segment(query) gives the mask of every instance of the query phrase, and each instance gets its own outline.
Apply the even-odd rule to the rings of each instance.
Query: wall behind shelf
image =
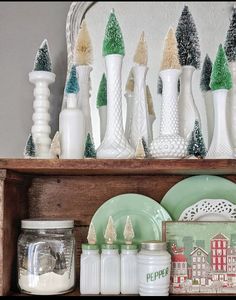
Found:
[[[62,102],[65,81],[67,60],[65,31],[67,14],[71,3],[66,1],[58,2],[43,2],[34,1],[30,2],[0,2],[0,36],[1,40],[0,53],[0,85],[1,89],[0,108],[0,157],[21,158],[27,137],[32,127],[33,99],[33,85],[28,82],[28,74],[32,69],[36,52],[44,37],[48,39],[52,57],[53,67],[57,77],[55,82],[51,87],[51,116],[52,136],[58,128],[58,118]],[[99,120],[96,105],[96,95],[101,73],[104,69],[104,62],[101,56],[101,45],[108,13],[114,7],[124,34],[126,49],[123,72],[123,88],[127,79],[127,74],[132,64],[132,60],[136,45],[142,30],[145,30],[149,49],[149,67],[148,77],[157,115],[159,115],[160,107],[160,98],[156,93],[156,82],[162,53],[163,39],[170,25],[176,26],[184,4],[188,4],[198,28],[203,61],[206,51],[214,59],[218,45],[224,42],[231,12],[234,2],[163,2],[147,2],[143,10],[139,7],[145,2],[138,2],[134,5],[130,2],[99,2],[91,8],[87,15],[87,21],[91,34],[94,51],[94,60],[97,62],[92,73],[92,90],[91,104],[93,128],[95,133],[96,147],[99,143]],[[194,94],[203,122],[204,131],[206,131],[205,106],[202,96],[199,90],[199,81],[200,71],[197,71],[194,78],[195,87]],[[128,39],[129,26],[133,25],[134,29]],[[125,120],[125,101],[123,97],[124,118]]]

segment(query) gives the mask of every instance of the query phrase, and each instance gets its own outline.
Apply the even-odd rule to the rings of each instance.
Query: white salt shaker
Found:
[[[99,294],[100,292],[100,262],[101,264],[99,249],[98,245],[84,244],[82,244],[82,252],[80,260],[80,293],[83,294]]]
[[[118,245],[112,244],[104,244],[103,246],[102,244],[101,261],[101,294],[108,294],[113,295],[120,294],[120,256],[119,252]]]
[[[138,255],[138,272],[139,296],[169,296],[170,275],[171,259],[171,255],[167,252],[166,247],[166,243],[158,241],[148,241],[141,243],[141,249]]]
[[[137,266],[137,246],[133,244],[132,245],[128,245],[124,244],[126,245],[121,245],[121,293],[124,294],[138,294],[138,285]]]

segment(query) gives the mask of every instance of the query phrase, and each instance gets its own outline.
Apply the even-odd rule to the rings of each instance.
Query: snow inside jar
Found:
[[[73,234],[74,220],[55,220],[35,219],[21,220],[21,233],[18,239],[17,251],[18,269],[18,285],[22,293],[37,295],[50,295],[63,294],[72,291],[75,286],[75,239]]]

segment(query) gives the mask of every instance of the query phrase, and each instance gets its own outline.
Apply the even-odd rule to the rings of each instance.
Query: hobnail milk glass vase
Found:
[[[198,120],[200,124],[200,118],[199,113],[195,104],[195,103],[192,92],[192,82],[193,74],[196,69],[192,66],[183,66],[182,68],[182,72],[180,78],[180,84],[179,107],[179,121],[180,119],[179,129],[180,137],[181,135],[184,139],[189,140],[191,136],[192,132],[194,128],[195,122],[197,120]]]
[[[51,140],[50,136],[51,128],[49,124],[50,118],[49,110],[50,104],[49,100],[50,92],[48,86],[55,81],[55,74],[51,72],[43,71],[32,71],[29,75],[29,81],[35,85],[34,93],[35,99],[33,104],[34,112],[32,118],[34,122],[31,130],[36,146],[36,158],[44,158],[46,159],[51,158],[50,150]]]
[[[107,116],[107,105],[106,105],[99,107],[99,111],[100,125],[100,142],[102,142],[104,138],[106,130]]]
[[[160,135],[151,143],[150,150],[152,157],[157,158],[181,158],[187,156],[187,141],[179,135],[179,127],[178,104],[178,96],[177,85],[179,76],[181,73],[181,71],[176,69],[168,69],[160,72],[160,76],[162,80],[163,84],[162,98],[161,121]]]
[[[140,138],[144,138],[147,144],[150,145],[151,135],[151,131],[150,127],[148,110],[146,98],[146,76],[148,68],[143,65],[137,65],[133,67],[134,81],[134,96],[133,113],[131,122],[130,141],[133,148],[136,149]]]
[[[133,158],[135,153],[133,148],[129,144],[125,136],[123,127],[122,112],[122,103],[121,80],[121,71],[123,56],[118,54],[112,54],[105,57],[107,80],[107,121],[106,132],[102,143],[97,150],[97,158],[110,159],[120,159]]]
[[[231,89],[228,91],[227,112],[228,125],[229,133],[231,139],[234,152],[236,155],[236,62],[231,62],[230,61],[229,66],[231,72],[233,85]]]
[[[233,158],[233,149],[229,134],[228,129],[226,118],[226,112],[227,96],[228,90],[224,89],[220,89],[218,90],[212,91],[213,95],[214,113],[214,128],[212,140],[207,154],[206,158],[213,159],[229,159]]]

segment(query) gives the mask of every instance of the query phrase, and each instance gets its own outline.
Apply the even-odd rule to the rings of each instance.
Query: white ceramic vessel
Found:
[[[121,248],[121,293],[124,294],[138,294],[138,285],[137,266],[137,247],[133,247],[136,245],[122,245]]]
[[[101,145],[97,150],[97,158],[112,159],[119,159],[133,158],[135,153],[134,149],[130,146],[125,136],[123,127],[122,108],[121,78],[121,71],[123,56],[116,54],[112,54],[105,57],[106,68],[107,82],[107,123],[105,135]]]
[[[200,118],[199,113],[195,104],[192,91],[192,82],[193,74],[196,69],[192,66],[183,66],[181,75],[180,80],[180,84],[179,107],[180,132],[180,136],[181,136],[187,140],[191,137],[192,132],[194,128],[195,120],[198,120],[200,123]]]
[[[98,110],[99,110],[100,126],[100,142],[102,142],[104,138],[106,130],[107,118],[107,105],[103,105],[105,106],[100,106]]]
[[[83,245],[82,243],[82,253],[80,259],[80,292],[82,295],[85,294],[99,294],[100,292],[100,283],[101,265],[101,261],[98,246],[94,245]]]
[[[157,158],[179,158],[187,156],[187,141],[179,135],[179,126],[178,103],[178,92],[177,87],[179,75],[181,74],[181,71],[176,69],[168,69],[160,72],[160,76],[162,80],[163,84],[162,98],[161,121],[160,135],[151,143],[150,150],[152,157]]]
[[[134,97],[134,93],[132,92],[126,92],[125,95],[127,106],[126,118],[125,129],[125,136],[128,141],[130,137],[131,126],[133,111]]]
[[[50,152],[51,140],[50,136],[51,130],[50,124],[49,126],[50,116],[49,112],[50,104],[49,100],[50,92],[48,86],[55,81],[55,74],[51,72],[43,71],[32,71],[29,75],[29,81],[35,85],[34,91],[34,95],[35,99],[33,104],[34,112],[32,118],[34,123],[31,130],[36,146],[36,157],[43,158],[47,159],[51,157]]]
[[[231,62],[230,61],[229,66],[231,72],[233,85],[231,89],[228,92],[227,110],[227,114],[228,118],[227,117],[229,133],[234,151],[234,155],[236,155],[236,62]]]
[[[115,295],[120,294],[120,255],[118,251],[118,246],[112,245],[104,245],[103,247],[102,245],[101,262],[101,294],[106,294]]]
[[[232,143],[231,142],[226,119],[227,118],[226,114],[227,96],[228,90],[224,89],[220,89],[218,90],[212,91],[213,95],[214,113],[214,128],[212,140],[207,154],[206,158],[211,159],[227,159],[234,158],[233,151]]]
[[[130,135],[130,142],[133,148],[136,149],[139,139],[143,137],[149,146],[151,138],[151,131],[150,127],[148,110],[146,98],[146,76],[148,68],[144,65],[136,65],[133,67],[134,83],[134,99],[132,115]]]
[[[89,82],[90,80],[90,74],[92,70],[92,67],[88,65],[80,65],[76,67],[76,68],[78,76],[79,85],[80,89],[79,93],[77,94],[78,100],[78,107],[82,112],[84,116],[85,124],[85,135],[87,138],[87,136],[89,132],[91,136],[93,136],[92,131],[91,113],[90,104],[90,92],[89,94],[90,86]]]
[[[214,127],[214,112],[213,97],[211,89],[210,91],[204,92],[203,93],[204,100],[205,100],[206,112],[207,120],[208,142],[209,146],[212,140]]]
[[[80,159],[84,158],[84,150],[86,137],[85,136],[85,123],[83,114],[80,109],[78,109],[77,103],[77,99],[75,94],[67,94],[67,107],[60,112],[59,119],[59,129],[61,140],[61,153],[60,158],[65,159]]]

